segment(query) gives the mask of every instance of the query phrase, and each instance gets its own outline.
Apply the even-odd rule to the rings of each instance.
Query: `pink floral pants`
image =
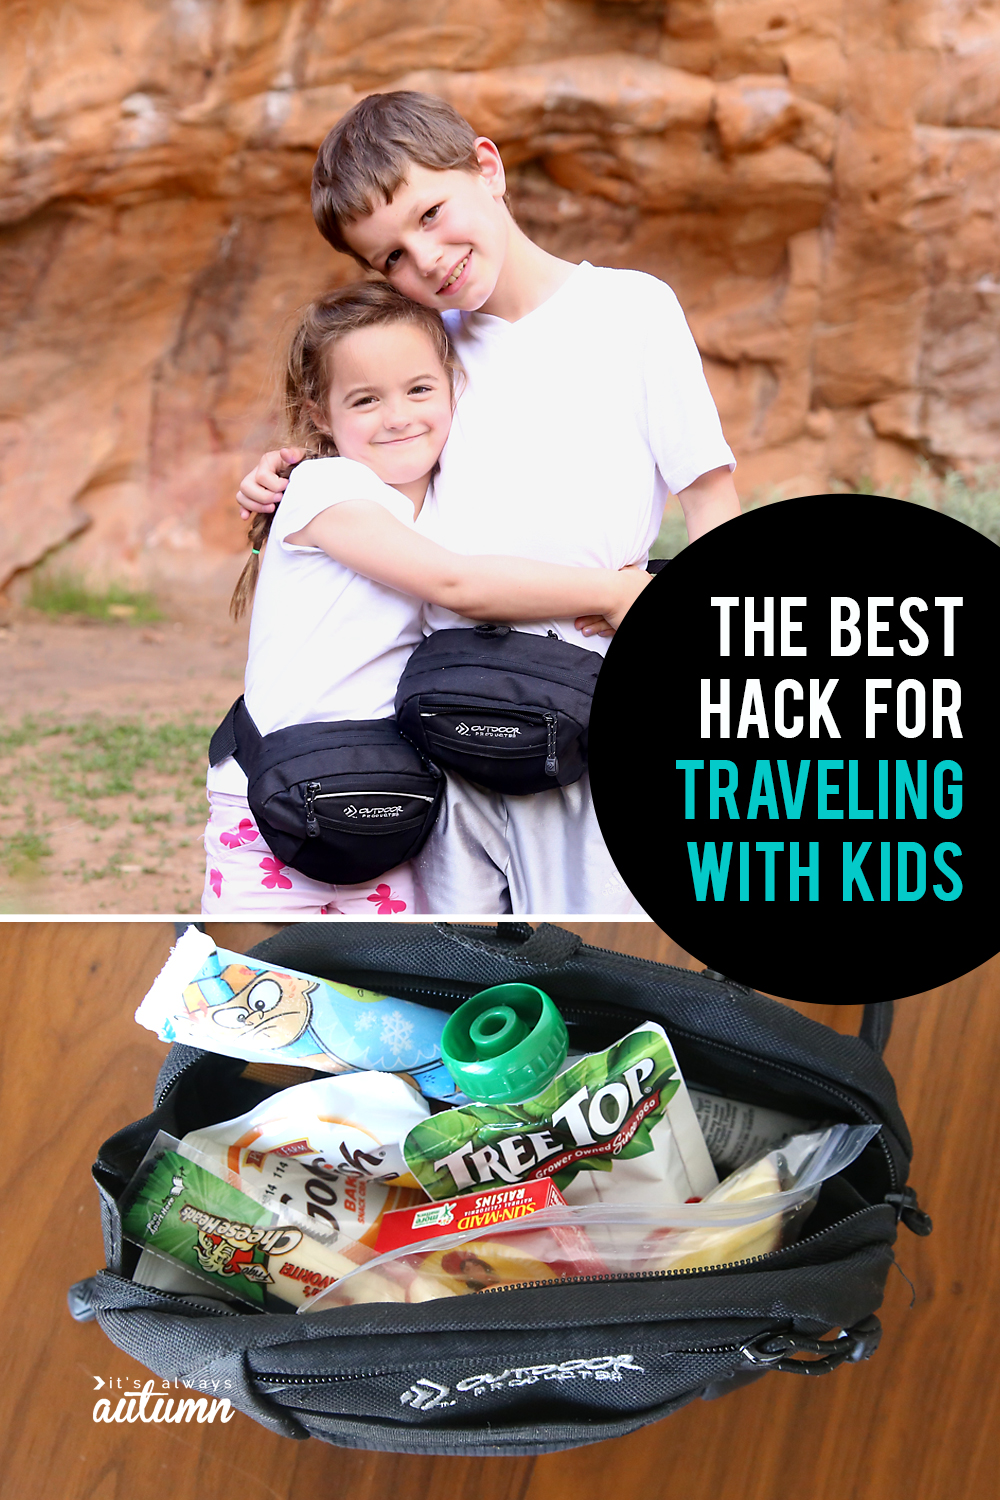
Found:
[[[285,865],[272,854],[256,827],[246,799],[231,794],[210,792],[210,814],[205,833],[206,879],[201,906],[202,915],[253,915],[259,917],[269,914],[308,916],[332,914],[358,916],[391,916],[415,911],[414,884],[409,861],[365,884],[340,886],[318,882]]]

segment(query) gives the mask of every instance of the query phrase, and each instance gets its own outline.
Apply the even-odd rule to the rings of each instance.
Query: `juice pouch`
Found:
[[[468,1104],[436,1114],[411,1129],[403,1143],[403,1156],[412,1173],[433,1200],[493,1187],[550,1176],[569,1204],[597,1203],[683,1202],[702,1197],[717,1185],[716,1174],[670,1043],[660,1025],[647,1021],[605,1051],[580,1057],[533,1098],[516,1104]]]
[[[370,1252],[347,1255],[314,1237],[295,1221],[297,1214],[272,1212],[235,1187],[173,1149],[177,1144],[161,1134],[138,1172],[123,1219],[123,1233],[134,1242],[204,1281],[206,1293],[214,1289],[228,1297],[234,1297],[262,1311],[296,1311],[358,1265]]]
[[[441,1061],[440,1038],[447,1016],[443,1012],[293,970],[271,968],[266,962],[217,948],[211,938],[190,926],[177,942],[166,964],[136,1011],[135,1019],[167,1042],[180,1042],[213,1052],[257,1062],[291,1064],[337,1074],[365,1069],[404,1074],[427,1097],[457,1102],[464,1099]]]

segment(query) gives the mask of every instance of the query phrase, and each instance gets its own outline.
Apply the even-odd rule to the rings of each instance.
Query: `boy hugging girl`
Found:
[[[426,634],[493,621],[599,653],[647,579],[643,569],[669,491],[680,499],[691,540],[739,513],[732,459],[682,310],[668,286],[647,274],[563,262],[529,241],[508,211],[501,154],[442,100],[410,91],[368,96],[343,117],[321,146],[313,176],[312,211],[323,237],[379,278],[333,292],[306,309],[289,354],[286,381],[292,447],[265,456],[240,487],[242,514],[253,513],[251,565],[237,592],[245,600],[256,582],[245,699],[250,718],[264,736],[299,725],[392,719],[396,683],[410,653]],[[586,772],[570,784],[523,795],[495,792],[449,771],[434,826],[416,856],[368,881],[318,880],[276,859],[247,803],[247,776],[232,755],[212,754],[205,913],[641,914],[610,860],[596,821]]]

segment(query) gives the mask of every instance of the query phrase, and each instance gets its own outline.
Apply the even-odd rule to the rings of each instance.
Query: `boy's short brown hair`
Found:
[[[365,268],[368,263],[351,249],[342,232],[342,225],[370,213],[378,201],[390,202],[414,163],[435,170],[480,171],[472,127],[450,104],[438,97],[412,91],[398,91],[366,96],[338,121],[320,146],[312,176],[311,201],[314,219],[322,235],[336,250],[349,254]]]

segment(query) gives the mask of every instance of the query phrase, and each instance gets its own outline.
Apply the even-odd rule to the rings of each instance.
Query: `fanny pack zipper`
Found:
[[[858,1210],[814,1235],[807,1235],[792,1244],[764,1254],[713,1266],[645,1272],[597,1274],[577,1277],[565,1277],[555,1280],[520,1282],[506,1286],[486,1287],[468,1295],[494,1294],[563,1286],[572,1287],[613,1282],[645,1282],[669,1279],[693,1279],[699,1277],[740,1272],[745,1268],[798,1251],[802,1246],[817,1241],[879,1205],[870,1205],[864,1209]],[[354,1378],[359,1374],[395,1373],[370,1371],[334,1376],[312,1377],[258,1373],[257,1379],[312,1384]],[[269,1316],[263,1310],[219,1308],[214,1310],[204,1309],[206,1316],[254,1317]],[[157,1288],[149,1288],[158,1296],[180,1304],[190,1304],[191,1299],[185,1294]],[[686,1353],[723,1351],[735,1346],[713,1346],[712,1350],[704,1349],[677,1351]],[[112,1272],[103,1273],[133,1286],[132,1280]]]
[[[313,781],[306,784],[305,796],[306,831],[308,838],[320,837],[320,829],[314,806],[319,801],[370,796],[391,796],[433,803],[434,798],[428,795],[411,792],[383,792],[372,788],[333,792],[322,792],[322,782]]]
[[[237,1317],[248,1316],[266,1316],[263,1312],[256,1312],[251,1309],[234,1309],[227,1307],[209,1308],[202,1309],[206,1317],[225,1316]],[[144,1291],[177,1303],[192,1305],[193,1299],[186,1294],[153,1287],[143,1287]],[[130,1287],[138,1285],[129,1277],[122,1276],[116,1272],[105,1270],[102,1274],[106,1277],[120,1281]],[[206,1291],[206,1299],[212,1295]]]
[[[404,1372],[397,1369],[370,1369],[343,1373],[312,1376],[296,1373],[286,1375],[273,1372],[255,1372],[254,1377],[257,1381],[285,1385],[324,1385],[362,1378],[377,1378],[387,1376],[398,1376]],[[745,1342],[740,1344],[734,1344],[688,1347],[668,1352],[673,1355],[720,1353],[738,1353],[745,1347]]]
[[[487,709],[480,705],[466,705],[457,704],[428,711],[421,710],[420,719],[430,719],[464,711],[484,713],[492,712],[497,713],[502,712],[503,716],[529,723],[543,722],[546,729],[546,749],[545,774],[554,778],[558,773],[559,765],[556,751],[557,747],[558,719],[554,712],[539,709],[535,710],[520,710],[503,707],[502,710]]]
[[[513,1283],[505,1286],[485,1287],[480,1290],[488,1294],[557,1286],[576,1286],[591,1283],[658,1280],[680,1278],[695,1278],[700,1276],[726,1274],[740,1271],[746,1267],[759,1264],[798,1250],[803,1246],[820,1239],[880,1205],[869,1205],[865,1208],[857,1210],[814,1234],[801,1237],[793,1243],[769,1252],[735,1261],[693,1268],[678,1268],[644,1272],[597,1273],[588,1276],[564,1277],[554,1280]]]

